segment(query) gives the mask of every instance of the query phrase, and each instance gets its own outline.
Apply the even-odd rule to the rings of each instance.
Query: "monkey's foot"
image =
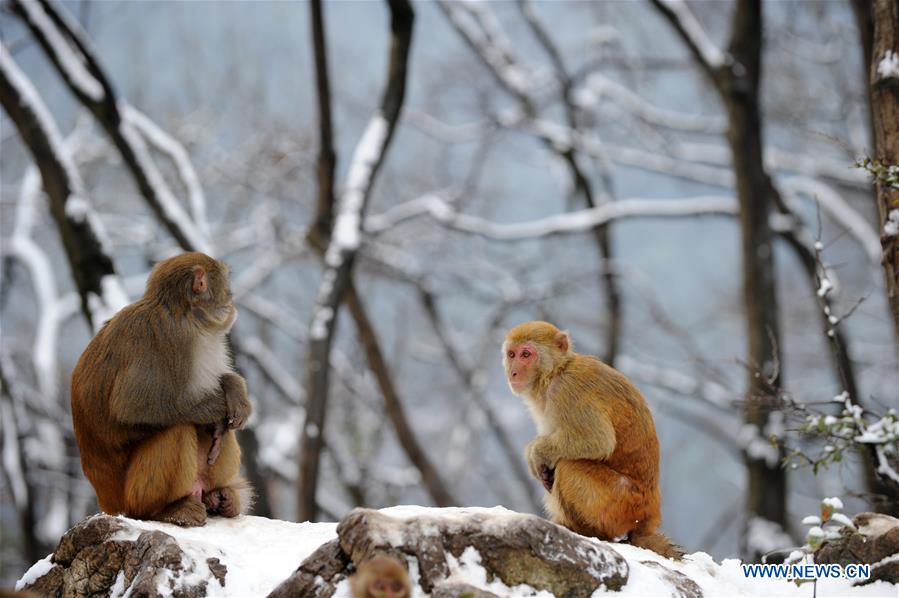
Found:
[[[154,519],[165,522],[172,523],[185,527],[195,527],[204,525],[206,521],[206,508],[204,504],[192,496],[186,496],[172,503],[168,506],[157,516]]]
[[[544,465],[543,464],[540,468],[541,481],[543,485],[547,492],[551,492],[554,484],[554,470]]]
[[[237,491],[229,486],[212,490],[203,494],[203,502],[208,513],[230,518],[239,515],[240,511],[240,499]]]

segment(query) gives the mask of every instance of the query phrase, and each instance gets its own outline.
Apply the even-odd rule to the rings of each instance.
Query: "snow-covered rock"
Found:
[[[839,537],[826,543],[815,552],[815,562],[822,564],[836,564],[843,565],[859,563],[871,564],[870,582],[881,580],[895,584],[899,583],[899,519],[884,514],[865,512],[857,515],[852,519],[853,527],[844,526]],[[899,596],[899,587],[895,590]]]
[[[54,552],[31,567],[17,584],[17,589],[29,589],[41,596],[224,596],[239,597],[286,596],[350,598],[348,578],[358,564],[377,553],[393,555],[406,564],[414,584],[412,597],[456,598],[465,594],[478,598],[575,596],[596,598],[607,593],[630,597],[643,596],[710,597],[751,596],[808,598],[810,585],[799,586],[789,580],[746,576],[739,560],[731,559],[718,563],[701,551],[674,562],[642,548],[581,537],[535,516],[516,513],[503,508],[432,508],[405,506],[379,510],[356,509],[339,523],[293,523],[248,516],[231,519],[211,517],[203,528],[182,528],[169,524],[98,515],[85,519],[65,534]],[[850,579],[819,579],[815,588],[816,597],[899,596],[899,587],[881,580],[859,588]],[[873,516],[854,520],[860,533],[880,551],[897,550],[887,539],[899,534],[895,519]],[[878,570],[891,571],[893,560],[887,555]],[[859,554],[841,553],[850,563]]]

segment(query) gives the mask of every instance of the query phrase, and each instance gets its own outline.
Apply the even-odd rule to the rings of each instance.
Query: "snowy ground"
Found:
[[[212,518],[201,528],[182,528],[169,524],[123,519],[138,530],[157,529],[175,537],[182,549],[197,562],[196,574],[212,580],[207,587],[208,596],[263,597],[294,571],[301,562],[323,543],[336,538],[336,523],[296,523],[246,516],[235,519]],[[699,552],[688,555],[681,564],[664,559],[649,551],[620,543],[615,548],[627,559],[630,569],[629,582],[618,595],[625,597],[669,596],[673,587],[662,580],[654,569],[639,562],[652,560],[685,574],[699,585],[707,598],[743,596],[812,598],[837,597],[880,597],[899,598],[899,587],[882,582],[856,588],[847,580],[824,579],[798,586],[790,581],[744,577],[739,560],[729,558],[717,564],[707,553]],[[450,568],[454,580],[477,586],[503,596],[552,598],[548,592],[538,592],[527,586],[508,587],[499,582],[488,583],[486,571],[479,564],[480,556],[473,549],[465,552]],[[499,519],[515,514],[501,507],[491,508],[441,509],[412,506],[401,506],[381,510],[392,517],[433,516],[459,516],[468,513],[492,514]],[[216,555],[228,567],[227,588],[222,588],[212,577],[205,565],[205,558]],[[23,581],[34,579],[49,568],[46,559],[35,564],[23,577]],[[336,598],[350,598],[348,582],[344,581],[337,588]],[[418,576],[414,563],[409,570],[414,581]],[[419,598],[426,595],[417,587],[412,597]],[[126,588],[120,587],[112,596],[121,596]],[[138,532],[131,531],[126,539],[133,539]],[[593,596],[604,595],[600,589]]]

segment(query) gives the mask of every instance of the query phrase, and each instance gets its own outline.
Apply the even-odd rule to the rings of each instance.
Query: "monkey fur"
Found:
[[[503,344],[503,363],[510,389],[525,400],[537,425],[538,435],[526,448],[525,455],[531,473],[546,489],[545,506],[553,521],[583,535],[608,540],[626,538],[631,543],[671,558],[682,558],[683,551],[657,530],[661,520],[659,478],[659,446],[652,416],[642,394],[624,375],[594,357],[574,353],[567,333],[546,322],[533,321],[519,325],[509,332]]]
[[[397,559],[386,555],[377,555],[362,563],[355,574],[350,578],[351,594],[352,598],[411,598],[411,585],[407,571]]]
[[[71,388],[72,417],[84,473],[96,491],[99,506],[104,512],[191,526],[204,525],[207,513],[231,517],[241,514],[251,495],[249,485],[239,476],[240,452],[234,430],[243,427],[252,412],[244,379],[233,371],[225,337],[238,315],[230,294],[227,266],[203,253],[186,253],[160,262],[151,273],[143,297],[114,315],[91,340],[74,369]]]

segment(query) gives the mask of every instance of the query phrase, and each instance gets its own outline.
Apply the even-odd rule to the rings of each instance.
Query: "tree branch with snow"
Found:
[[[52,0],[13,0],[13,7],[28,27],[72,93],[91,112],[107,133],[120,153],[125,164],[151,209],[184,250],[213,253],[205,225],[199,225],[192,220],[165,180],[148,150],[147,140],[161,148],[172,156],[188,190],[195,215],[202,215],[204,211],[202,196],[197,194],[198,183],[191,169],[184,167],[186,154],[171,137],[164,134],[141,113],[131,107],[126,100],[117,96],[79,25],[64,9]]]
[[[96,330],[112,315],[127,304],[127,297],[116,274],[112,259],[105,241],[105,233],[86,196],[80,175],[64,146],[58,127],[32,84],[11,58],[5,46],[0,45],[0,101],[30,151],[41,174],[44,188],[50,200],[51,213],[58,227],[81,301],[82,311],[92,327]]]
[[[401,445],[422,475],[422,482],[438,505],[444,506],[457,503],[419,443],[407,420],[390,376],[373,327],[352,281],[353,264],[361,243],[362,223],[376,176],[383,163],[397,124],[405,96],[407,70],[414,12],[407,0],[389,0],[391,37],[387,80],[379,109],[371,119],[355,149],[337,206],[333,225],[324,254],[324,268],[310,327],[307,363],[307,406],[300,444],[300,471],[297,479],[299,496],[298,519],[313,520],[317,513],[316,495],[329,385],[330,362],[337,317],[341,303],[347,301],[357,326],[369,365],[379,383],[387,409]]]

